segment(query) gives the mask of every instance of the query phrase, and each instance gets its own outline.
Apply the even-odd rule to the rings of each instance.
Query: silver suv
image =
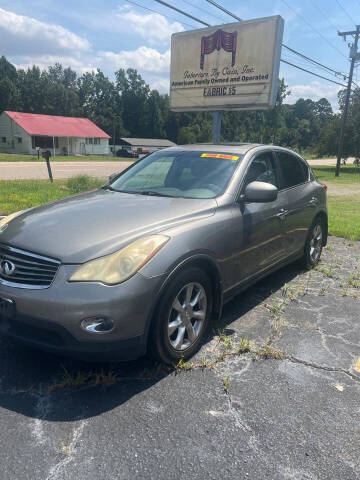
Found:
[[[211,317],[220,317],[223,304],[248,286],[286,264],[301,259],[307,269],[317,264],[327,239],[326,187],[317,181],[305,160],[295,153],[281,147],[251,144],[229,145],[203,144],[173,147],[150,154],[110,180],[100,189],[11,215],[0,222],[0,331],[43,349],[94,359],[134,359],[149,350],[159,359],[169,363],[188,358],[198,349]]]

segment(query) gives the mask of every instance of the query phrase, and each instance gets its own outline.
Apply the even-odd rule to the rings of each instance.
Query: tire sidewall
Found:
[[[192,356],[200,347],[210,321],[213,303],[211,282],[207,274],[201,269],[194,267],[190,267],[178,273],[167,285],[155,311],[153,320],[150,326],[149,341],[149,345],[150,353],[157,359],[169,364],[173,364],[177,362],[181,359],[185,360]],[[201,284],[205,291],[207,298],[207,311],[202,330],[194,343],[187,349],[180,351],[174,349],[171,345],[168,336],[168,320],[173,301],[180,291],[186,284],[193,282]]]

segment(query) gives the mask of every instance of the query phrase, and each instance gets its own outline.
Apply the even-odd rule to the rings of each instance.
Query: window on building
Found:
[[[93,139],[91,138],[86,138],[86,144],[93,144]]]
[[[280,189],[284,189],[292,187],[301,184],[305,182],[309,179],[309,173],[308,168],[305,163],[293,155],[285,152],[276,152],[279,161],[281,172],[281,180]]]
[[[2,137],[2,143],[6,143],[6,137]]]
[[[17,143],[20,144],[22,143],[22,137],[18,136],[16,137],[17,139]]]
[[[93,140],[95,141],[92,143],[96,144],[100,144],[100,138],[94,138]]]

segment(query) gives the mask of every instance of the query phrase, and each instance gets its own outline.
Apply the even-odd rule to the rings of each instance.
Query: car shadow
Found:
[[[0,340],[0,408],[19,413],[27,417],[56,422],[72,421],[94,417],[118,407],[140,393],[160,382],[175,370],[155,362],[146,357],[131,362],[117,363],[89,363],[45,353],[20,344],[3,336]],[[236,331],[232,327],[240,319],[245,318],[247,314],[300,273],[296,264],[281,269],[237,296],[225,305],[221,319],[209,330],[209,334],[205,340],[203,348],[213,339],[218,329],[224,329],[229,336]]]

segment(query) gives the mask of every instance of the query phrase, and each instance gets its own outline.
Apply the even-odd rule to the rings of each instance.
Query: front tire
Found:
[[[161,361],[168,364],[176,363],[181,359],[185,360],[191,357],[199,348],[209,323],[213,304],[211,283],[206,273],[198,268],[192,267],[179,273],[172,279],[160,301],[155,313],[150,329],[149,338],[149,350],[152,356]]]
[[[322,221],[318,217],[314,222],[311,227],[305,244],[304,255],[302,261],[303,264],[306,269],[310,269],[315,267],[319,262],[321,255],[323,246],[324,236],[324,226]]]

